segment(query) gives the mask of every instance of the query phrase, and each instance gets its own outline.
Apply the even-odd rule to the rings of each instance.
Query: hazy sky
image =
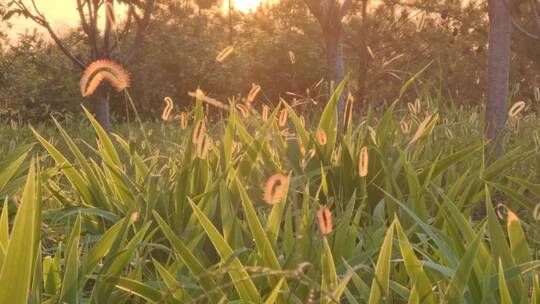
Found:
[[[76,2],[72,0],[36,0],[36,4],[38,8],[47,18],[54,28],[60,30],[69,27],[78,25],[78,15],[76,9]],[[26,29],[31,29],[35,27],[31,20],[26,20],[23,16],[18,18],[14,18],[10,20],[14,26],[11,33],[18,33],[22,32]],[[31,7],[30,3],[29,7]]]
[[[79,21],[78,14],[76,10],[76,0],[35,0],[37,7],[47,18],[56,30],[60,30],[75,26],[77,26]],[[12,37],[19,33],[24,32],[25,29],[32,29],[35,27],[32,21],[26,20],[22,17],[11,19],[14,27],[10,32]],[[246,12],[257,7],[261,0],[232,0],[234,6],[238,10]],[[28,7],[32,7],[30,1],[27,0]],[[224,0],[225,4],[228,2]]]

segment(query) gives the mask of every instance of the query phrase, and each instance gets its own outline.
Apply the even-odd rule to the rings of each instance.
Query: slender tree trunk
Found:
[[[345,74],[344,64],[343,43],[342,33],[341,29],[336,31],[330,32],[325,33],[327,64],[328,81],[330,82],[330,88],[334,88],[343,81]],[[344,99],[343,94],[337,104],[338,115],[340,123],[343,116],[344,108]]]
[[[107,87],[100,87],[96,93],[96,98],[95,102],[94,111],[96,119],[107,133],[111,132],[110,131],[110,108],[109,104],[110,96],[110,89]]]
[[[504,1],[506,0],[489,0],[488,8],[489,12],[490,27],[489,34],[488,78],[488,85],[486,109],[485,113],[484,132],[485,137],[490,140],[487,150],[488,162],[492,162],[496,158],[501,155],[503,151],[500,140],[506,120],[507,110],[507,102],[509,91],[509,77],[510,63],[511,41],[511,32],[512,26],[510,13]],[[485,218],[486,212],[485,204],[479,203],[473,216],[478,219]]]
[[[496,154],[500,153],[501,148],[497,142],[501,135],[506,121],[507,107],[507,102],[509,91],[509,76],[510,64],[511,42],[511,34],[512,26],[510,13],[503,0],[489,0],[489,17],[490,21],[489,44],[488,75],[488,87],[484,132],[486,137],[491,140]]]
[[[358,57],[359,55],[358,75],[357,82],[358,80],[357,88],[356,97],[359,102],[363,103],[366,99],[366,95],[368,74],[370,59],[368,52],[368,16],[367,12],[368,0],[362,0],[362,22],[360,30],[358,31],[359,37],[358,36],[359,44],[359,50]]]

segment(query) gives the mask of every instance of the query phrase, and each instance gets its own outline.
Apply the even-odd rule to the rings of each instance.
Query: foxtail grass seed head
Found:
[[[180,123],[181,129],[186,130],[188,126],[188,122],[187,115],[185,112],[181,112],[180,115]]]
[[[349,93],[346,103],[345,108],[343,120],[344,126],[344,130],[348,130],[349,127],[351,122],[353,110],[354,103],[354,99],[353,95]]]
[[[278,155],[279,156],[276,149],[272,147],[269,147],[268,150],[270,154],[273,159],[278,159]]]
[[[240,152],[242,146],[241,143],[237,142],[238,141],[233,141],[232,144],[232,153],[235,154],[239,152]]]
[[[536,102],[540,102],[540,88],[536,87],[534,89],[534,97]]]
[[[281,135],[286,138],[290,138],[290,137],[294,136],[294,133],[289,130],[289,128],[283,128],[280,132]]]
[[[216,61],[221,63],[222,62],[228,57],[231,55],[234,50],[234,48],[233,46],[229,46],[225,48],[217,55],[216,60]]]
[[[317,87],[321,86],[324,81],[324,78],[322,78],[314,85],[314,89],[319,88]]]
[[[303,156],[305,156],[306,152],[305,146],[301,138],[298,138],[298,142],[300,151]]]
[[[284,198],[288,185],[288,178],[281,174],[275,174],[270,177],[266,183],[264,189],[263,198],[266,203],[272,205],[282,202]]]
[[[314,287],[311,287],[309,290],[307,301],[307,304],[312,304],[316,303],[316,291]]]
[[[473,124],[477,122],[478,121],[478,117],[476,112],[474,112],[470,115],[469,119],[469,123]]]
[[[415,105],[416,113],[420,113],[422,109],[421,100],[418,98],[416,98],[414,104],[415,102]]]
[[[405,134],[409,134],[411,130],[411,123],[410,121],[402,120],[400,123],[400,128],[402,133]]]
[[[245,105],[238,103],[237,105],[236,103],[236,108],[242,115],[245,118],[249,117],[249,111]]]
[[[261,86],[253,83],[249,94],[247,100],[250,104],[251,103],[253,102],[260,91],[261,90]]]
[[[540,134],[537,129],[533,133],[533,137],[535,145],[536,153],[537,151],[537,154],[540,149]]]
[[[454,136],[452,132],[449,128],[445,128],[445,132],[448,139],[453,139],[454,137]]]
[[[424,14],[426,13],[422,14],[420,21],[417,23],[416,30],[417,32],[421,32],[423,29],[425,24],[425,20],[426,14]]]
[[[287,109],[282,109],[280,112],[279,116],[279,120],[278,122],[280,127],[284,127],[287,123],[288,119],[288,113]]]
[[[368,130],[370,135],[370,137],[373,143],[376,145],[378,144],[376,131],[370,126],[368,126]]]
[[[205,94],[202,90],[198,89],[194,92],[188,92],[188,96],[195,98],[196,100],[200,100],[208,104],[209,105],[216,107],[220,109],[227,110],[229,109],[229,106],[220,101],[213,98],[211,98],[205,95]]]
[[[201,141],[203,136],[205,136],[206,131],[206,127],[204,121],[205,120],[199,120],[196,124],[194,129],[193,131],[192,142],[196,144]]]
[[[418,127],[418,128],[410,142],[410,144],[414,143],[415,142],[421,137],[423,136],[426,128],[430,122],[433,115],[430,115],[424,119],[420,124]]]
[[[326,132],[322,129],[318,129],[317,134],[317,139],[318,143],[322,146],[326,145],[327,141],[327,137]]]
[[[295,62],[296,62],[294,53],[291,51],[288,52],[290,61],[294,66]]]
[[[412,114],[416,114],[416,109],[413,103],[408,102],[407,105],[408,108],[410,113]]]
[[[266,105],[263,105],[262,108],[262,118],[264,122],[267,122],[268,120],[269,115],[270,107]]]
[[[360,151],[359,162],[359,174],[361,177],[365,177],[368,175],[369,159],[368,149],[365,145],[364,147],[362,147]]]
[[[330,210],[326,207],[322,207],[318,210],[317,215],[317,216],[320,232],[325,236],[331,233],[333,230],[332,218]]]
[[[196,89],[195,94],[194,92],[194,97],[197,99],[202,99],[205,95],[204,91],[200,89]]]
[[[509,117],[515,117],[525,108],[526,104],[524,101],[519,101],[515,103],[514,103],[512,107],[510,109],[508,113]]]
[[[196,153],[199,158],[204,159],[206,158],[209,151],[212,143],[211,138],[210,138],[205,134],[203,134],[200,138],[198,142],[196,144]]]
[[[90,64],[85,70],[81,78],[79,83],[81,95],[85,97],[92,95],[98,88],[102,81],[106,81],[117,91],[121,91],[130,86],[130,80],[129,75],[121,65],[109,60],[97,60]]]
[[[540,202],[538,203],[537,203],[533,211],[533,217],[536,221],[540,221]]]
[[[495,208],[496,215],[500,218],[498,219],[504,220],[507,216],[507,214],[509,211],[508,207],[504,204],[503,203],[499,203],[495,206],[494,210]]]
[[[165,104],[166,104],[162,113],[162,118],[164,121],[168,121],[170,118],[171,111],[173,110],[174,106],[173,102],[171,98],[167,96],[167,97],[164,98]]]

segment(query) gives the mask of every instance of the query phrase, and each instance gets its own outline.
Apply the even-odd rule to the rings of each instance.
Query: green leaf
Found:
[[[85,260],[82,264],[81,269],[79,286],[84,286],[87,280],[89,275],[93,272],[95,268],[98,264],[101,259],[107,256],[115,242],[121,242],[121,236],[120,234],[124,227],[126,219],[122,219],[106,231],[87,254]]]
[[[73,187],[77,189],[87,204],[91,205],[94,200],[92,193],[87,183],[74,167],[63,154],[32,128],[33,133],[44,148],[48,151],[51,156],[62,170],[62,171]]]
[[[162,293],[158,290],[143,283],[129,278],[122,277],[115,280],[111,280],[115,285],[119,289],[130,294],[132,294],[151,302],[162,302],[165,297]],[[172,299],[168,299],[172,303],[180,303],[179,301]]]
[[[83,110],[94,128],[97,134],[100,141],[101,147],[104,148],[100,150],[105,161],[112,167],[121,165],[121,163],[116,150],[108,134],[102,127],[88,110],[83,106]]]
[[[237,178],[236,184],[241,197],[242,205],[246,214],[246,218],[259,253],[262,256],[265,266],[278,271],[282,269],[275,254],[274,249],[263,228],[258,218],[252,203],[243,186]],[[270,280],[273,286],[279,282],[275,277],[270,277]],[[287,285],[285,281],[284,286],[287,290]],[[285,204],[282,202],[278,204]]]
[[[281,287],[285,280],[284,278],[281,278],[277,284],[276,284],[271,293],[268,297],[264,303],[267,304],[273,304],[277,302],[277,300],[280,290],[281,292]]]
[[[529,246],[526,239],[520,220],[514,212],[508,210],[507,223],[507,231],[511,249],[511,253],[516,263],[519,264],[532,261],[532,258],[529,251]]]
[[[375,275],[372,282],[370,295],[368,302],[370,304],[374,304],[383,303],[385,298],[388,298],[389,294],[389,286],[391,266],[390,262],[391,262],[392,245],[393,235],[395,224],[395,220],[388,229],[387,233],[384,239],[379,255],[375,269]]]
[[[333,255],[327,238],[325,237],[323,240],[323,248],[324,248],[322,256],[323,270],[324,268],[323,276],[326,287],[337,286],[338,282],[338,278],[335,266]]]
[[[261,297],[256,287],[245,268],[236,256],[230,263],[230,266],[235,269],[228,272],[238,293],[243,301],[251,301],[257,303],[261,302]],[[224,262],[232,256],[234,252],[224,239],[216,228],[204,213],[199,208],[196,204],[190,201],[194,213],[210,239]]]
[[[222,298],[226,299],[224,294],[212,278],[206,275],[206,269],[197,258],[183,242],[178,238],[170,227],[166,223],[157,212],[154,211],[154,215],[161,229],[177,253],[192,273],[200,283],[202,287],[209,295],[213,302],[218,303]]]
[[[480,242],[484,234],[483,229],[476,237],[472,244],[469,245],[468,249],[465,254],[461,259],[459,264],[451,280],[447,290],[444,296],[443,303],[463,303],[463,295],[465,291],[466,286],[473,268],[474,262],[476,258]]]
[[[180,301],[189,302],[193,302],[193,300],[190,296],[184,289],[182,284],[178,282],[174,276],[163,266],[158,262],[154,260],[153,264],[163,283],[167,286],[168,290],[167,294],[171,294],[173,298]]]
[[[414,75],[410,79],[406,81],[404,85],[401,86],[399,98],[401,98],[408,88],[416,81],[433,62],[432,60],[430,63],[429,63],[423,68]]]
[[[400,221],[396,218],[395,222],[396,232],[398,236],[400,249],[404,262],[405,267],[413,286],[415,293],[419,299],[422,299],[422,303],[436,303],[430,282],[426,274],[423,269],[423,266],[417,258],[407,237],[401,226]]]
[[[498,275],[499,291],[500,299],[501,299],[500,303],[503,304],[513,304],[513,302],[509,291],[506,282],[507,282],[505,278],[503,266],[501,260],[499,260],[498,265],[498,271],[499,277]]]
[[[336,142],[338,130],[338,121],[337,104],[345,87],[347,80],[345,79],[338,85],[334,91],[323,112],[318,126],[318,130],[324,130],[327,136],[327,144],[324,146],[327,147],[328,151],[333,148]]]
[[[429,184],[430,181],[434,179],[440,175],[446,170],[452,166],[465,159],[483,148],[483,144],[476,144],[456,152],[443,158],[439,159],[431,164],[431,170],[428,170],[427,165],[424,169],[421,175],[421,180],[423,180],[425,184]],[[428,176],[427,172],[432,172],[430,176],[429,180],[425,180]]]
[[[32,277],[34,261],[39,244],[40,238],[40,234],[41,196],[40,192],[41,186],[39,181],[35,163],[32,161],[23,192],[21,203],[15,218],[7,250],[0,273],[0,303],[27,303],[29,298],[29,291]]]
[[[490,241],[493,261],[497,261],[501,260],[504,268],[508,268],[515,267],[516,265],[514,258],[508,245],[506,237],[498,221],[491,202],[489,191],[486,185],[486,203],[488,230]],[[520,300],[520,294],[523,288],[523,284],[520,278],[515,278],[509,282],[509,289],[513,299]]]
[[[60,300],[67,303],[79,303],[78,293],[79,289],[78,283],[79,281],[79,245],[81,230],[81,215],[78,215],[73,227],[67,243],[65,255],[64,274],[61,293]]]
[[[7,249],[9,241],[9,228],[8,207],[8,202],[9,204],[7,197],[6,198],[2,209],[2,213],[0,215],[0,271],[3,264],[3,260],[7,252]]]
[[[1,192],[4,188],[15,175],[24,162],[27,157],[30,150],[32,146],[25,146],[18,148],[14,151],[4,158],[2,158],[3,160],[0,164],[0,190]]]

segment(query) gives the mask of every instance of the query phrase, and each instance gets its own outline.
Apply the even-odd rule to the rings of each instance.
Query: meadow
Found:
[[[321,113],[309,111],[309,106],[292,106],[283,101],[276,107],[264,109],[257,101],[231,102],[224,111],[210,107],[214,115],[208,116],[202,94],[188,113],[164,113],[165,121],[117,124],[109,136],[87,111],[79,117],[32,127],[4,123],[0,135],[0,195],[3,205],[0,220],[0,303],[540,303],[539,260],[540,137],[538,128],[540,120],[529,108],[514,110],[509,116],[504,137],[497,144],[502,153],[492,157],[482,133],[482,108],[446,105],[428,94],[419,94],[417,100],[402,100],[373,109],[349,100],[345,117],[339,118],[334,108],[343,86],[339,86]]]

